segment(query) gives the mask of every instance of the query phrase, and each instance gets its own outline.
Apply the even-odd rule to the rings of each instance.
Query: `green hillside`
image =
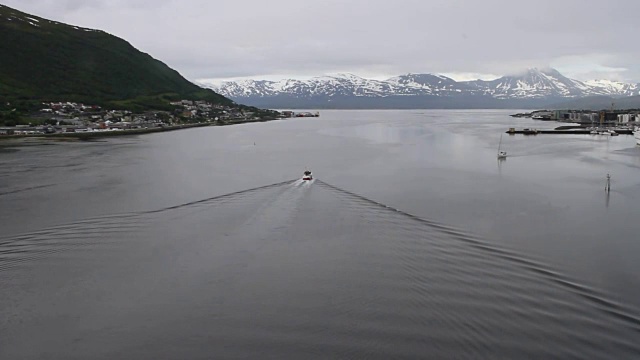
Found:
[[[149,55],[139,51],[126,41],[101,31],[76,27],[40,18],[0,5],[0,107],[9,102],[25,104],[43,100],[58,101],[64,100],[91,103],[106,106],[134,108],[158,108],[166,105],[168,100],[186,99],[195,100],[207,100],[214,103],[232,104],[232,101],[208,89],[204,89],[188,81],[177,72]]]

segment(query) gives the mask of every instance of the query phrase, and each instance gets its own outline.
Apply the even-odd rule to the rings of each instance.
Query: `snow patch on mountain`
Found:
[[[606,80],[596,80],[584,82],[568,78],[554,69],[542,69],[533,68],[519,74],[506,76],[493,80],[456,81],[446,76],[435,74],[418,74],[412,73],[394,77],[383,81],[364,78],[350,73],[320,76],[306,80],[287,79],[278,81],[254,80],[246,80],[225,82],[220,85],[202,84],[230,98],[270,97],[284,95],[300,98],[323,97],[378,97],[401,96],[450,96],[473,95],[488,96],[498,99],[535,99],[558,98],[575,98],[594,95],[623,96],[631,96],[640,94],[640,84],[630,84]]]
[[[2,20],[1,16],[5,16],[6,20],[11,21],[17,20],[18,21],[29,24],[31,26],[37,27],[41,27],[41,25],[51,24],[56,25],[62,25],[70,27],[77,30],[95,32],[103,32],[100,30],[92,29],[69,25],[60,23],[55,21],[44,19],[40,19],[20,13],[16,13],[14,10],[3,5],[0,5],[0,20]]]
[[[619,93],[628,94],[628,96],[640,95],[640,84],[632,84],[609,80],[603,79],[597,79],[584,82],[588,85],[594,88],[600,89],[604,94],[615,94]]]

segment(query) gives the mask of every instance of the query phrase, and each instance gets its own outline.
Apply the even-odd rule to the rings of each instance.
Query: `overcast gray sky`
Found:
[[[520,71],[529,67],[554,67],[567,76],[583,80],[598,78],[640,82],[640,48],[636,37],[640,34],[640,0],[345,0],[0,0],[4,4],[35,15],[79,26],[100,29],[125,39],[141,50],[166,63],[191,80],[236,78],[243,77],[273,79],[288,77],[304,78],[340,72],[349,72],[365,77],[381,79],[410,72],[446,74],[460,80],[475,78],[490,78]]]

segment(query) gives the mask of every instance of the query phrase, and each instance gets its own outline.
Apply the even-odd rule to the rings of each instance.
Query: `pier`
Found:
[[[522,134],[527,135],[550,134],[559,134],[582,135],[590,135],[592,130],[582,129],[559,130],[553,129],[544,130],[536,129],[528,129],[516,130],[513,128],[511,128],[505,133],[510,134]],[[614,129],[615,132],[621,135],[632,135],[633,131],[630,129]]]

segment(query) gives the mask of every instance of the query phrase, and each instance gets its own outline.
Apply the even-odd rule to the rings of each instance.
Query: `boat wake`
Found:
[[[315,182],[317,180],[313,179],[309,180],[305,180],[299,179],[300,180],[296,180],[293,184],[293,186],[298,187],[305,186],[309,186]]]
[[[427,220],[317,179],[282,182],[151,211],[97,217],[7,238],[0,238],[0,320],[0,358],[38,358],[44,351],[56,358],[110,358],[124,350],[145,357],[199,358],[204,356],[253,358],[258,357],[307,358],[321,347],[324,354],[354,358],[421,358],[426,353],[438,358],[633,358],[640,350],[640,321],[635,310],[610,300],[607,296],[517,252],[504,250],[462,228]]]

